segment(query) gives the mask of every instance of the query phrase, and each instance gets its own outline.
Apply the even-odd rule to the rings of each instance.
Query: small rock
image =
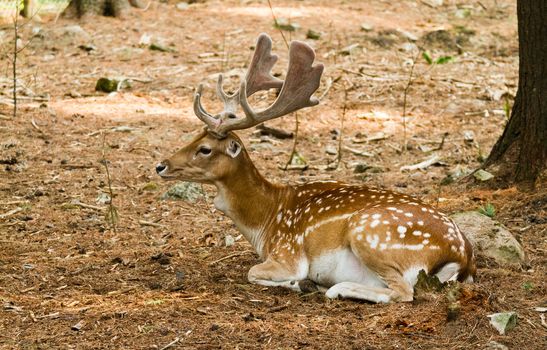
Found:
[[[464,9],[457,9],[455,12],[455,17],[463,19],[468,17],[471,16],[471,10],[466,8]]]
[[[475,211],[469,211],[452,215],[451,217],[463,233],[468,239],[477,253],[494,259],[499,265],[519,265],[524,262],[525,256],[523,248],[506,227],[487,216]]]
[[[201,186],[198,184],[190,182],[179,182],[162,195],[160,199],[167,200],[165,199],[176,200],[182,200],[194,203],[200,198],[204,197],[204,193]]]
[[[289,20],[285,18],[278,18],[276,22],[275,21],[274,26],[278,29],[286,31],[293,32],[300,28],[300,25]]]
[[[463,133],[464,141],[467,143],[473,143],[474,139],[475,139],[475,135],[473,131],[469,130],[464,130]]]
[[[330,155],[337,155],[338,153],[337,148],[333,146],[327,146],[325,150],[326,153]]]
[[[95,89],[96,91],[100,91],[108,93],[118,91],[118,89],[120,89],[122,84],[119,80],[107,78],[103,77],[104,78],[99,78],[96,84]]]
[[[161,265],[169,265],[170,263],[170,257],[165,254],[160,252],[160,253],[157,254],[152,256],[151,259],[156,261]]]
[[[91,36],[83,29],[78,25],[71,25],[63,27],[54,29],[45,33],[46,40],[53,42],[61,47],[78,46],[84,44],[88,44],[91,40]]]
[[[310,29],[307,31],[306,38],[314,40],[316,40],[320,39],[321,35],[321,33],[313,30],[311,29]]]
[[[145,184],[140,188],[140,191],[154,191],[158,190],[159,187],[157,183],[152,181]]]
[[[408,42],[401,44],[401,50],[405,51],[406,52],[413,52],[418,50],[418,46],[416,44]]]
[[[146,33],[144,33],[141,37],[139,41],[139,45],[142,46],[147,46],[151,45],[152,41],[152,36]]]
[[[498,342],[491,340],[493,341],[489,341],[486,345],[486,349],[489,350],[508,350],[510,349],[506,346]]]
[[[228,234],[229,235],[226,235],[224,239],[226,248],[227,247],[229,247],[235,244],[235,240],[233,236]]]
[[[76,324],[71,327],[72,330],[76,331],[80,331],[85,324],[86,323],[82,320],[80,321]]]
[[[400,30],[397,30],[402,36],[411,41],[413,41],[413,42],[418,40],[418,37],[414,34],[404,30],[398,29]]]
[[[187,10],[189,8],[189,4],[186,2],[179,2],[176,6],[177,9],[180,10]]]
[[[35,267],[35,265],[29,263],[25,263],[24,265],[23,263],[23,269],[28,270],[34,269]]]
[[[426,2],[432,6],[432,7],[436,7],[444,5],[443,4],[444,0],[429,0]]]
[[[372,167],[368,165],[363,163],[361,163],[356,165],[355,165],[354,169],[354,173],[363,173]]]
[[[360,46],[360,44],[356,43],[354,44],[352,44],[340,50],[340,54],[343,55],[350,55],[353,53],[355,53]]]
[[[473,175],[477,180],[482,181],[487,181],[495,177],[494,176],[494,175],[482,169],[480,169],[473,174]]]
[[[91,44],[81,44],[83,45],[79,45],[78,47],[83,50],[89,52],[98,50],[97,49],[97,47],[95,45]]]
[[[302,155],[295,151],[291,159],[290,165],[297,166],[307,166],[307,162],[305,158]]]
[[[364,23],[361,23],[361,30],[368,32],[372,31],[374,28],[372,24],[366,22],[362,22]]]
[[[75,98],[81,98],[82,96],[79,92],[75,90],[71,90],[69,94],[70,97]]]
[[[100,192],[96,199],[96,203],[99,204],[105,204],[110,203],[111,200],[110,195],[103,192]]]
[[[498,331],[500,335],[504,335],[515,327],[517,323],[517,316],[516,312],[503,312],[501,313],[497,313],[486,316],[490,318],[490,322],[494,328]]]

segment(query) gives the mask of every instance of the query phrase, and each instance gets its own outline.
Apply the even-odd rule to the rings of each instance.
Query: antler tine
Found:
[[[203,88],[203,84],[200,84],[194,96],[194,100],[193,107],[195,115],[207,125],[211,129],[215,129],[219,123],[218,119],[214,118],[212,115],[205,111],[201,103],[201,97]]]
[[[235,92],[234,94],[230,95],[225,92],[223,88],[223,75],[221,74],[220,73],[217,82],[217,95],[222,101],[222,102],[226,103],[231,99],[235,98],[239,91]]]
[[[271,71],[272,68],[278,60],[278,55],[271,55],[272,41],[271,39],[267,34],[261,33],[257,40],[255,51],[246,75],[247,89],[242,91],[246,91],[246,95],[250,96],[258,91],[275,88],[280,89],[283,85],[283,81],[272,76]]]
[[[312,96],[319,86],[321,77],[324,67],[321,63],[312,67],[315,57],[313,49],[303,42],[296,41],[291,43],[289,51],[289,66],[286,79],[279,95],[275,102],[268,108],[259,112],[255,112],[248,103],[247,94],[239,94],[239,102],[245,114],[245,118],[233,120],[226,120],[217,127],[216,132],[223,134],[227,133],[228,131],[248,128],[261,123],[265,121],[277,118],[303,108],[317,105],[320,102]],[[242,81],[240,87],[240,91],[244,91],[249,88],[246,81]]]

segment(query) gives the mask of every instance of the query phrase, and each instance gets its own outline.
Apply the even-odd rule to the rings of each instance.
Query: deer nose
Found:
[[[167,165],[163,164],[165,163],[161,163],[156,166],[156,172],[159,174],[167,168]]]

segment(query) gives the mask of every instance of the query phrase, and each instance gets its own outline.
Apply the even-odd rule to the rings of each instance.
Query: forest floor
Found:
[[[443,294],[410,303],[378,305],[350,300],[329,300],[319,293],[300,294],[279,288],[261,287],[247,283],[247,270],[260,261],[229,220],[213,208],[214,189],[204,185],[207,196],[194,203],[159,198],[173,183],[160,181],[154,170],[155,165],[183,145],[202,125],[192,112],[192,93],[200,82],[205,83],[204,103],[210,111],[220,107],[214,96],[216,73],[226,72],[229,87],[235,87],[259,32],[270,33],[280,59],[273,72],[284,74],[288,52],[279,31],[275,28],[267,1],[229,1],[200,2],[180,11],[173,2],[153,2],[146,11],[133,9],[125,20],[104,17],[81,21],[65,19],[31,23],[20,30],[22,45],[34,37],[18,57],[19,115],[11,119],[10,61],[3,55],[0,98],[0,343],[1,349],[161,349],[172,342],[171,348],[192,349],[231,348],[246,349],[486,349],[547,349],[547,328],[536,307],[547,306],[546,188],[526,193],[515,187],[497,189],[461,175],[478,168],[503,129],[517,86],[518,54],[515,2],[510,0],[448,1],[436,8],[431,1],[273,1],[275,14],[299,24],[299,30],[285,36],[309,42],[326,68],[317,96],[324,95],[319,106],[298,113],[301,122],[297,150],[310,166],[305,170],[282,171],[294,141],[257,136],[252,129],[239,132],[260,172],[273,181],[292,184],[321,179],[332,179],[393,189],[422,198],[448,213],[475,209],[489,203],[496,209],[496,219],[508,227],[524,247],[528,258],[522,267],[503,267],[479,256],[477,278],[460,299],[461,312],[455,320],[447,320],[447,299]],[[499,335],[486,316],[501,311],[517,311],[519,324],[508,335]],[[103,158],[107,159],[119,219],[115,231],[105,218],[106,206],[102,201],[109,192]],[[94,91],[100,77],[120,77],[132,79],[131,87],[109,94]],[[337,147],[344,108],[342,165],[336,170],[326,170]],[[440,159],[425,170],[401,171],[402,166],[419,163],[436,155]],[[415,47],[425,47],[431,58],[452,57],[449,63],[430,65]],[[293,131],[293,115],[267,123],[272,127]],[[8,24],[1,30],[2,54],[10,54]],[[150,50],[148,41],[168,47],[168,51]],[[404,90],[408,89],[405,124],[402,119]],[[309,29],[322,34],[318,40],[305,39]],[[226,247],[225,236],[235,237],[235,244]],[[400,152],[405,136],[410,150]],[[262,94],[254,102],[263,103],[268,94]],[[412,83],[407,86],[414,58]],[[458,180],[452,183],[445,178],[450,174]],[[354,173],[357,163],[365,172]]]

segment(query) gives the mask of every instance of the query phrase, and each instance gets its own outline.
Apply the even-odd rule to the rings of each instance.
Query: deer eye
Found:
[[[212,150],[208,147],[206,146],[202,146],[198,149],[198,153],[200,153],[204,155],[208,155],[211,154]]]

